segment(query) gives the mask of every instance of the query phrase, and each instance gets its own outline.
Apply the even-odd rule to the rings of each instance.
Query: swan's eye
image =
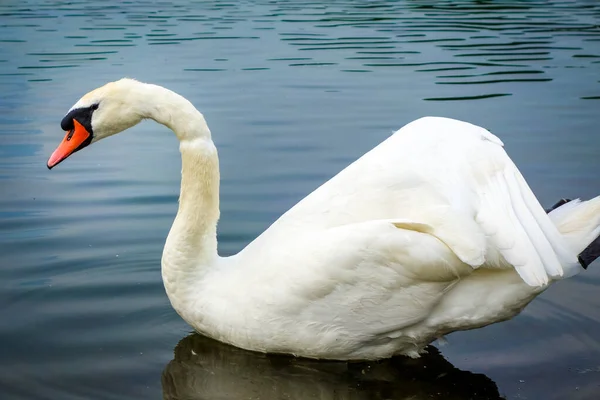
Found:
[[[94,103],[91,107],[90,106],[91,110],[97,110],[99,106],[99,104],[97,103],[95,105]]]

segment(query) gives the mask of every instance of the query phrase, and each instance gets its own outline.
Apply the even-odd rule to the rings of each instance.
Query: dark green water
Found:
[[[482,125],[501,137],[541,201],[547,207],[563,196],[588,198],[600,194],[600,1],[584,1],[232,1],[6,1],[0,4],[0,399],[205,399],[238,398],[287,399],[496,399],[600,399],[600,262],[574,279],[554,285],[515,319],[479,330],[449,335],[449,343],[418,362],[401,359],[369,364],[319,363],[251,354],[190,335],[190,329],[172,310],[162,288],[159,265],[162,246],[177,208],[180,162],[175,136],[151,122],[86,149],[49,173],[44,162],[61,139],[60,119],[82,94],[108,81],[127,76],[167,86],[188,98],[205,114],[220,152],[222,175],[222,219],[219,227],[220,253],[235,254],[293,204],[405,123],[424,115],[449,116]]]

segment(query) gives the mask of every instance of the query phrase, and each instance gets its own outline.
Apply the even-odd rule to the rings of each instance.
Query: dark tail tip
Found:
[[[571,199],[567,199],[563,198],[564,199],[561,199],[550,208],[545,210],[547,211],[545,212],[549,213],[555,209],[571,201]]]
[[[600,237],[598,237],[585,249],[579,254],[578,258],[579,262],[585,270],[586,268],[598,258],[600,257]],[[571,201],[571,199],[561,199],[549,209],[545,211],[548,213],[557,208]]]
[[[579,262],[585,270],[593,262],[600,257],[600,237],[598,237],[585,249],[583,251],[578,257]]]

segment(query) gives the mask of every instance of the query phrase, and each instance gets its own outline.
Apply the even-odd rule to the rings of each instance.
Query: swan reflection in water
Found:
[[[174,351],[174,358],[165,368],[162,375],[163,398],[167,400],[220,399],[443,399],[451,400],[482,399],[502,399],[494,382],[487,376],[457,369],[443,357],[435,347],[429,346],[428,352],[419,359],[400,357],[370,362],[357,362],[321,361],[250,352],[229,346],[197,334],[191,334],[180,341]]]

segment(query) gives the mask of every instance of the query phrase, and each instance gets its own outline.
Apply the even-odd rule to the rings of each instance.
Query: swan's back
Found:
[[[249,247],[260,247],[263,240],[271,246],[279,240],[287,240],[297,232],[313,231],[366,221],[391,219],[424,224],[431,227],[433,235],[449,246],[462,261],[474,267],[515,268],[527,283],[534,286],[545,285],[554,277],[570,276],[578,271],[577,255],[570,249],[533,194],[518,170],[503,149],[501,140],[486,130],[472,124],[447,118],[425,117],[408,124],[313,192],[286,213]]]

